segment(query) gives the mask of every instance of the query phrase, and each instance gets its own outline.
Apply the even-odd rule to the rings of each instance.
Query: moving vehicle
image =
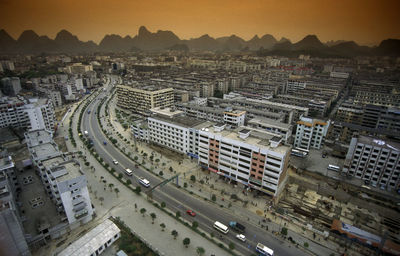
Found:
[[[102,142],[104,143],[102,144],[107,145],[107,142],[105,141]]]
[[[88,110],[88,114],[92,113],[90,112],[92,111]]]
[[[221,223],[217,221],[216,221],[213,226],[216,229],[221,232],[225,234],[227,234],[229,231],[228,227]]]
[[[196,214],[195,212],[191,210],[187,210],[186,212],[188,212],[186,213],[193,217],[197,215]]]
[[[125,172],[128,176],[132,176],[133,172],[133,171],[128,168],[127,169],[126,167]]]
[[[327,168],[329,170],[335,171],[339,172],[340,171],[340,167],[338,166],[329,164]]]
[[[236,238],[244,242],[246,241],[246,237],[242,234],[238,234],[237,233]]]
[[[269,256],[273,256],[274,252],[273,250],[264,245],[260,243],[258,243],[256,247],[256,251],[260,253],[262,255]]]
[[[243,225],[239,223],[234,221],[230,221],[229,224],[230,227],[235,230],[240,232],[244,232],[245,230],[245,226],[243,226]]]
[[[139,177],[138,180],[140,184],[146,187],[149,187],[150,186],[150,182],[146,179],[142,177]]]
[[[116,165],[118,165],[118,161],[114,159],[113,158],[113,163]]]
[[[85,130],[84,133],[85,136],[88,136],[89,135],[88,131]]]

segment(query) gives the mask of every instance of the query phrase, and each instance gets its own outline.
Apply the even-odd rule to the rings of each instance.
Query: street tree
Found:
[[[188,246],[190,243],[190,238],[187,238],[187,237],[183,239],[183,246],[184,244],[187,249],[188,247]]]
[[[154,220],[156,219],[156,214],[155,213],[151,213],[150,215],[152,219],[152,224],[154,224]]]
[[[120,192],[118,188],[115,188],[114,191],[115,192],[117,197],[118,197],[119,192]]]
[[[103,205],[104,198],[103,197],[99,197],[99,202],[100,200],[101,205]]]
[[[229,243],[229,248],[230,250],[234,250],[235,246],[236,245],[232,242]]]
[[[202,247],[198,247],[197,246],[196,251],[199,256],[201,256],[205,253],[205,249]]]
[[[171,234],[174,238],[175,240],[178,235],[178,232],[176,230],[172,230],[171,233]]]
[[[180,211],[177,211],[176,214],[176,218],[180,218],[181,215]]]
[[[113,183],[109,183],[109,185],[108,185],[110,189],[111,192],[113,190],[111,189],[115,186],[114,185]]]
[[[197,223],[199,222],[194,221],[192,224],[192,226],[195,230],[197,228],[199,224]]]
[[[145,208],[141,208],[140,211],[140,212],[144,218],[145,215],[143,214],[145,214],[146,210]]]
[[[163,232],[166,226],[164,223],[161,223],[160,226],[162,229]]]

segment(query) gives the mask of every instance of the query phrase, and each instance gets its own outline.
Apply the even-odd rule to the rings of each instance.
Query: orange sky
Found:
[[[46,34],[53,38],[60,29],[66,29],[77,36],[82,40],[93,40],[98,43],[105,34],[136,35],[139,27],[144,24],[150,31],[163,30],[171,30],[182,39],[187,39],[200,36],[206,33],[214,37],[226,36],[235,34],[247,40],[257,34],[261,36],[267,33],[271,34],[278,39],[284,36],[296,42],[308,34],[316,34],[322,41],[343,39],[348,40],[354,40],[362,44],[376,43],[388,38],[400,38],[400,1],[394,0],[261,0],[157,0],[116,0],[112,1],[100,0],[0,0],[0,27],[6,30],[12,37],[17,38],[23,30],[32,29],[40,35]]]

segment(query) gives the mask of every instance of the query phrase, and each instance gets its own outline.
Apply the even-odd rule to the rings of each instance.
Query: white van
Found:
[[[133,171],[131,169],[127,168],[126,167],[125,172],[128,176],[132,176],[133,175]]]

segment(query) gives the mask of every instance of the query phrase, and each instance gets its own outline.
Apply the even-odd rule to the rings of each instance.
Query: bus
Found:
[[[217,221],[215,222],[213,227],[219,231],[225,234],[227,234],[229,230],[228,227],[221,223]]]
[[[340,167],[338,166],[329,164],[327,168],[329,170],[335,171],[339,172],[340,171]]]
[[[292,149],[291,151],[291,155],[298,156],[296,157],[301,157],[303,158],[307,156],[307,155],[306,153],[296,149]]]
[[[146,187],[149,187],[150,186],[150,182],[146,179],[142,177],[141,176],[138,180],[140,184],[141,184]]]
[[[260,243],[258,243],[256,247],[256,251],[260,253],[262,255],[269,256],[273,256],[274,252],[273,250]]]

